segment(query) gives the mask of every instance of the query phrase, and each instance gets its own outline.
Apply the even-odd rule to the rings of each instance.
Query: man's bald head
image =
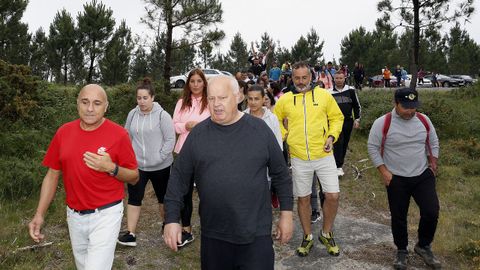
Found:
[[[217,76],[210,79],[208,84],[207,93],[208,105],[211,116],[212,121],[222,125],[229,125],[237,121],[239,112],[237,108],[237,104],[240,99],[238,82],[231,76]]]
[[[108,99],[107,95],[105,91],[100,85],[96,84],[87,84],[89,85],[85,85],[80,91],[78,95],[78,100],[80,100],[80,97],[86,93],[93,93],[101,96],[102,98],[103,96],[103,100],[108,103]]]
[[[239,92],[239,88],[238,81],[234,78],[230,76],[222,75],[218,76],[216,76],[209,79],[209,89],[211,84],[217,85],[217,84],[229,89],[235,94]]]
[[[81,127],[86,130],[93,130],[100,126],[103,122],[103,118],[108,106],[108,102],[106,93],[104,89],[100,86],[95,84],[89,84],[82,88],[79,93],[77,100],[77,108],[80,118],[81,123]]]

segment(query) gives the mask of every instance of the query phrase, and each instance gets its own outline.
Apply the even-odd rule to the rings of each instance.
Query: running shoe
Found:
[[[441,263],[434,255],[429,245],[424,247],[420,247],[417,242],[414,248],[415,253],[417,253],[424,261],[427,265],[434,269],[441,269]]]
[[[406,270],[407,268],[408,255],[408,251],[406,250],[398,250],[397,253],[396,259],[394,262],[393,266],[395,270]]]
[[[321,214],[320,216],[319,210],[318,212],[315,208],[314,210],[312,210],[311,218],[311,222],[312,224],[315,223],[321,219]]]
[[[310,240],[309,238],[311,237],[309,235],[305,235],[302,241],[301,246],[297,248],[296,252],[298,256],[303,257],[307,256],[312,248],[313,248],[314,242],[313,238],[312,236]]]
[[[328,253],[333,256],[339,256],[340,252],[339,253],[339,248],[336,244],[333,237],[333,233],[331,232],[329,232],[327,236],[328,237],[324,237],[322,233],[320,234],[319,238],[318,238],[321,243],[326,246],[327,250]]]
[[[185,246],[190,243],[194,241],[194,237],[193,234],[185,231],[182,231],[182,242],[177,245],[180,248]]]
[[[118,237],[117,242],[118,243],[125,246],[129,246],[134,247],[137,245],[136,242],[136,238],[133,234],[128,231],[126,233]]]

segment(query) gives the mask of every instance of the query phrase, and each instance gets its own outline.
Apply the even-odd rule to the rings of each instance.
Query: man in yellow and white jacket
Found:
[[[323,208],[323,226],[319,239],[327,248],[328,253],[334,256],[339,256],[339,248],[334,242],[332,230],[338,207],[339,193],[339,184],[336,165],[332,150],[333,146],[342,129],[344,117],[335,100],[327,90],[317,87],[311,90],[311,73],[308,64],[300,62],[293,65],[292,78],[295,88],[281,97],[276,104],[274,111],[279,120],[282,131],[282,137],[287,140],[291,157],[294,196],[298,196],[298,212],[304,233],[304,237],[301,246],[296,250],[299,256],[307,256],[313,246],[313,238],[310,220],[311,209],[310,202],[311,190],[314,172],[316,172],[321,184],[326,199]],[[284,127],[283,122],[286,118],[288,122],[288,128]]]

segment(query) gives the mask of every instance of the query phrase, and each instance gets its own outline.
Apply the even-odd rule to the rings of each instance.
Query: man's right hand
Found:
[[[178,243],[181,243],[182,237],[182,228],[180,224],[178,223],[170,223],[165,225],[164,229],[164,233],[163,235],[165,244],[170,248],[175,251],[179,250],[178,249]]]
[[[388,187],[389,186],[391,181],[393,177],[393,174],[387,169],[385,165],[382,164],[377,168],[381,174],[384,185]]]
[[[44,222],[44,218],[41,216],[37,214],[36,214],[29,224],[28,226],[29,228],[29,232],[30,236],[34,241],[38,243],[44,239],[44,234],[41,233],[41,228]]]

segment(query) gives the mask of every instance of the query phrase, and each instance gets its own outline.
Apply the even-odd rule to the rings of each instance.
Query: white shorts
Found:
[[[323,158],[315,160],[302,160],[298,158],[291,158],[293,185],[293,194],[297,197],[304,197],[311,194],[314,172],[316,172],[321,184],[324,193],[340,193],[336,163],[333,155],[330,155]]]

